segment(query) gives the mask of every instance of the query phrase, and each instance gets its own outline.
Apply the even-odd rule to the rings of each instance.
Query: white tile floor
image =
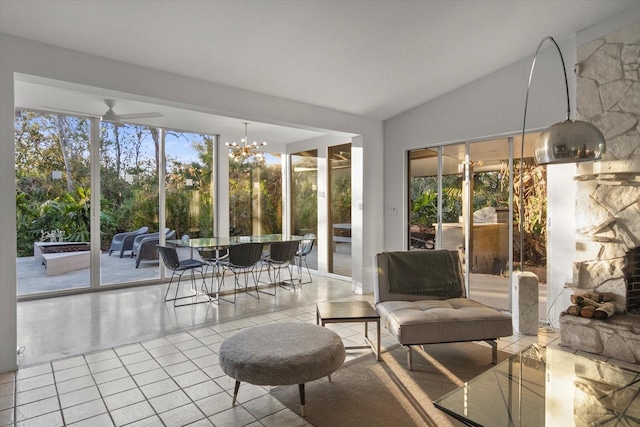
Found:
[[[270,387],[261,387],[243,383],[240,389],[238,406],[231,406],[234,381],[222,373],[218,360],[218,351],[222,342],[240,329],[259,324],[277,322],[315,322],[315,302],[330,300],[372,300],[372,295],[356,295],[350,292],[350,284],[323,278],[315,278],[314,283],[294,292],[279,292],[278,297],[263,297],[258,301],[246,295],[239,296],[237,305],[225,303],[208,308],[204,305],[165,310],[162,322],[165,333],[149,339],[131,338],[129,343],[109,345],[108,340],[93,346],[96,350],[31,364],[21,363],[21,368],[15,373],[0,374],[0,426],[65,426],[183,426],[301,426],[308,425],[304,419],[285,407],[269,393]],[[542,333],[535,337],[514,335],[499,341],[499,348],[514,353],[533,343],[548,344],[557,338],[557,333]],[[363,344],[363,325],[355,323],[326,325],[341,336],[346,346]],[[131,293],[161,292],[166,286],[159,285],[156,291],[145,288],[116,291],[107,299],[117,307],[105,315],[98,323],[117,322],[118,298],[131,299]],[[65,310],[51,310],[48,317],[63,316],[66,322],[73,321],[73,304],[86,304],[82,296],[67,297]],[[198,318],[198,310],[215,311],[216,316],[204,316],[190,327],[180,322],[181,315],[189,310],[191,319]],[[22,309],[23,316],[42,307],[38,301],[29,301]],[[384,330],[381,337],[383,349],[396,343]],[[348,353],[348,360],[362,355],[373,356],[368,350],[355,350]],[[76,324],[72,335],[83,337],[82,331]],[[159,302],[155,300],[152,305],[157,312]],[[28,326],[23,326],[22,333],[28,334]],[[95,310],[94,317],[100,317],[100,310]],[[97,331],[93,325],[88,331]],[[61,351],[49,353],[57,356]]]

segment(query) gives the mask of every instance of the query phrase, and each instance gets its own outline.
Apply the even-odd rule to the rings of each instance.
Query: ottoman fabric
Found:
[[[240,381],[258,385],[278,385],[301,384],[327,376],[339,368],[345,360],[345,350],[341,339],[335,332],[320,326],[304,323],[274,323],[247,328],[226,339],[221,346],[219,356],[221,368],[230,377]]]

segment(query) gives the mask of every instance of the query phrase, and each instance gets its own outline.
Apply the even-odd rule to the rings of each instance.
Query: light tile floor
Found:
[[[231,406],[234,381],[222,373],[218,360],[218,351],[224,339],[249,326],[277,322],[315,322],[315,302],[329,300],[372,300],[372,295],[357,295],[338,287],[327,286],[326,279],[321,278],[302,291],[282,292],[277,304],[265,309],[246,295],[239,296],[238,304],[218,308],[231,310],[215,320],[204,318],[203,324],[183,330],[179,327],[163,336],[128,343],[21,367],[16,373],[0,374],[0,426],[120,426],[124,425],[139,426],[283,426],[293,427],[309,425],[305,420],[284,406],[270,394],[270,388],[242,383],[238,405]],[[556,340],[558,333],[541,333],[537,336],[514,336],[499,340],[499,349],[515,353],[533,343],[548,344]],[[363,345],[363,324],[346,323],[326,325],[341,336],[346,345]],[[394,344],[394,340],[384,329],[381,336],[383,349]],[[364,355],[374,356],[367,350],[349,351],[347,360]],[[282,303],[280,299],[294,298],[297,303]],[[326,292],[313,287],[334,290]],[[312,397],[308,397],[308,405],[313,403]],[[122,294],[133,292],[123,289]]]

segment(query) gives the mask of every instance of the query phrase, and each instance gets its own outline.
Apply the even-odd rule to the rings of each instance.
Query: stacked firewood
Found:
[[[591,293],[583,293],[577,294],[575,293],[570,296],[572,305],[568,307],[566,314],[588,318],[603,319],[607,319],[611,317],[615,314],[616,308],[614,301],[614,293],[599,293],[593,292]]]

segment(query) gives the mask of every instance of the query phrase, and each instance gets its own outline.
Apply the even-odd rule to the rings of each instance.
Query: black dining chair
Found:
[[[282,241],[272,243],[270,246],[269,257],[261,259],[262,267],[266,267],[269,281],[270,284],[274,284],[274,293],[272,294],[263,291],[263,292],[271,295],[275,295],[277,286],[282,284],[286,285],[295,286],[292,275],[291,268],[292,263],[298,250],[298,241]],[[281,279],[281,269],[286,269],[289,274],[289,283]],[[273,269],[273,278],[271,273]]]
[[[222,249],[202,248],[198,250],[199,254],[205,264],[205,270],[204,275],[207,276],[209,267],[212,267],[212,287],[216,287],[216,297],[211,300],[216,301],[220,300],[219,295],[222,284],[222,264],[228,257],[228,249]],[[213,283],[214,279],[216,282],[215,286]]]
[[[164,302],[173,301],[175,307],[191,305],[203,303],[207,303],[211,301],[208,288],[204,279],[204,271],[205,263],[198,260],[190,259],[180,260],[175,247],[158,246],[158,251],[166,267],[173,272],[164,298]],[[191,295],[182,296],[178,296],[182,276],[186,271],[191,271]],[[176,290],[173,298],[169,298],[169,292],[175,276],[179,276],[176,285]],[[202,281],[201,289],[198,290],[195,280],[195,271],[199,271]],[[192,302],[179,304],[177,302],[184,299],[194,299]],[[206,296],[206,300],[197,300],[202,295]]]
[[[315,234],[310,233],[303,236],[303,240],[299,241],[298,249],[295,255],[295,266],[296,264],[299,280],[299,285],[310,283],[312,282],[312,279],[309,267],[306,258],[308,254],[312,251],[316,238]],[[307,272],[309,279],[308,281],[302,281],[302,265],[303,261]]]
[[[234,294],[233,303],[236,303],[236,298],[237,290],[241,288],[239,280],[239,275],[244,275],[244,289],[246,293],[256,298],[259,298],[258,287],[258,282],[255,273],[256,267],[260,260],[262,254],[263,244],[256,242],[250,242],[230,246],[228,250],[228,258],[219,261],[224,271],[230,271],[234,276]],[[248,287],[249,275],[251,275],[254,281],[255,295],[251,294]],[[222,285],[224,286],[225,276],[223,272],[222,277]]]

